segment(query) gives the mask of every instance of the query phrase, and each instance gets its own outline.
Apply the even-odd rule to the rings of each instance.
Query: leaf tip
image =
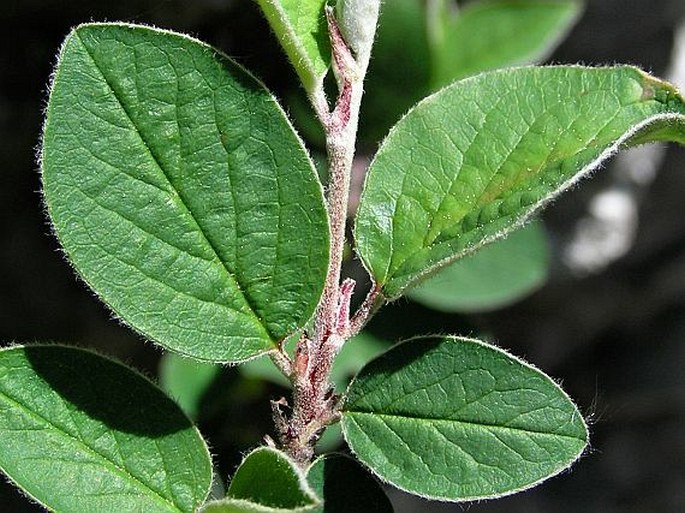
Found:
[[[653,76],[643,71],[638,69],[641,76],[641,85],[642,93],[640,99],[642,101],[651,101],[653,100],[665,105],[670,109],[671,108],[685,112],[685,101],[681,93],[675,85],[671,83]]]

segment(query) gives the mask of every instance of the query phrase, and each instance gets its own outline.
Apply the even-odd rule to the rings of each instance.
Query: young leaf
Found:
[[[310,92],[323,87],[323,80],[328,70],[330,62],[330,46],[324,10],[327,0],[256,0],[297,73],[306,91]]]
[[[498,497],[528,488],[565,469],[580,456],[587,444],[587,430],[581,415],[565,393],[546,375],[503,351],[475,340],[449,337],[444,338],[416,339],[400,344],[366,366],[349,387],[342,415],[344,437],[357,457],[381,478],[402,489],[425,497],[453,501]]]
[[[441,36],[433,47],[433,87],[437,89],[455,80],[488,70],[517,65],[530,64],[544,60],[576,21],[583,6],[578,0],[497,0],[470,3],[455,16],[447,18],[441,31]]]
[[[409,298],[431,308],[446,312],[478,312],[496,309],[510,304],[524,297],[543,284],[547,276],[549,264],[549,251],[543,226],[539,223],[533,223],[517,231],[442,269],[434,276],[407,293]]]
[[[328,225],[321,187],[310,159],[278,104],[265,88],[238,65],[206,45],[185,36],[143,27],[119,24],[90,24],[77,27],[68,37],[62,49],[51,92],[44,132],[42,163],[45,198],[58,237],[80,275],[122,319],[154,341],[179,353],[208,361],[242,361],[273,349],[281,339],[304,325],[313,312],[322,291],[328,260]]]
[[[206,513],[253,512],[257,513],[300,512],[314,511],[319,502],[307,482],[300,469],[283,452],[267,447],[260,447],[247,455],[237,470],[230,484],[225,500],[208,504],[202,511]]]
[[[548,201],[594,169],[621,147],[656,140],[668,140],[685,144],[685,102],[674,87],[632,67],[588,68],[568,67],[522,68],[485,73],[456,83],[423,100],[392,129],[369,168],[356,220],[357,251],[387,298],[395,298],[429,272],[447,264],[512,231]]]
[[[357,463],[349,457],[341,455],[328,455],[319,458],[311,465],[308,471],[307,478],[314,491],[323,499],[323,504],[314,509],[314,513],[393,513],[392,505],[379,483]]]
[[[129,511],[192,512],[202,503],[209,490],[212,474],[209,453],[200,435],[176,404],[145,378],[120,364],[85,350],[54,345],[38,346],[3,348],[0,356],[0,468],[30,496],[52,510],[65,513]]]
[[[363,69],[367,68],[376,32],[381,1],[377,0],[338,0],[336,4],[337,18],[342,35],[354,54],[356,62]]]
[[[221,367],[219,365],[204,363],[182,357],[173,353],[165,353],[160,361],[159,376],[160,387],[172,398],[191,419],[196,419],[202,397],[217,375]]]

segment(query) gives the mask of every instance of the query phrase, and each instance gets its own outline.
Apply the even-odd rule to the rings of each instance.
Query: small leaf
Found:
[[[260,447],[248,454],[238,468],[231,482],[225,499],[209,503],[202,509],[202,513],[306,513],[315,511],[319,501],[310,487],[303,473],[287,455],[271,447]]]
[[[160,361],[159,376],[159,382],[161,387],[169,396],[173,398],[186,414],[192,419],[196,419],[202,397],[218,374],[220,366],[213,364],[204,363],[182,357],[173,353],[165,353]]]
[[[222,509],[218,507],[221,503],[209,506],[204,510],[219,513],[226,511],[244,511],[267,512],[288,511],[297,512],[312,511],[319,501],[314,494],[301,471],[293,461],[286,455],[278,450],[267,447],[260,447],[247,455],[237,470],[229,486],[226,500],[223,505],[233,507],[244,507],[249,509]]]
[[[505,238],[488,245],[439,271],[436,275],[408,292],[408,297],[430,308],[445,312],[479,312],[492,310],[509,305],[526,296],[543,284],[547,277],[549,265],[549,251],[542,223],[533,223],[522,229],[514,232]]]
[[[316,511],[315,506],[308,506],[288,509],[267,507],[244,500],[227,498],[217,501],[213,501],[206,504],[201,511],[203,513],[313,513]]]
[[[209,502],[201,510],[202,513],[276,513],[286,511],[278,509],[263,507],[247,501],[232,499],[221,499],[223,500]]]
[[[330,46],[324,10],[327,0],[256,0],[297,73],[305,89],[310,92],[323,86],[323,80],[328,70],[330,62]]]
[[[50,96],[44,134],[42,162],[45,198],[57,235],[78,272],[116,314],[152,340],[181,354],[208,361],[242,361],[274,349],[281,339],[303,327],[315,309],[322,290],[328,263],[328,225],[321,186],[305,149],[271,94],[242,68],[212,48],[188,37],[149,28],[119,24],[89,24],[75,28],[62,48]]]
[[[50,509],[64,513],[135,511],[174,512],[193,512],[203,502],[211,483],[211,463],[207,447],[197,431],[176,404],[145,378],[120,364],[87,351],[70,347],[37,345],[4,349],[0,355],[0,468],[30,496]]]
[[[367,69],[376,32],[378,22],[381,0],[338,0],[336,4],[336,16],[340,30],[346,42],[354,53],[357,64],[363,69]]]
[[[395,347],[365,367],[349,388],[342,415],[343,434],[354,454],[381,478],[402,489],[425,497],[451,501],[474,500],[501,496],[525,489],[567,468],[580,456],[587,444],[587,430],[580,413],[565,393],[546,375],[503,351],[475,340],[449,337],[411,340]]]
[[[516,229],[545,203],[596,168],[621,147],[657,140],[669,140],[685,144],[685,101],[673,87],[632,67],[588,68],[569,66],[565,67],[522,68],[485,73],[453,84],[419,103],[391,131],[378,152],[368,172],[357,215],[355,233],[358,253],[387,298],[396,298],[425,275]]]
[[[379,483],[357,463],[350,458],[342,455],[328,455],[319,458],[311,465],[308,471],[307,478],[314,491],[323,499],[323,504],[315,509],[313,513],[393,513],[392,505]]]
[[[512,66],[530,64],[544,60],[565,36],[581,13],[582,5],[578,0],[497,0],[475,2],[468,5],[446,21],[442,30],[442,36],[434,47],[433,89],[437,89],[457,80],[483,71]]]

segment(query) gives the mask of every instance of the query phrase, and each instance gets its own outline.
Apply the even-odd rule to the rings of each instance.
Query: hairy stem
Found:
[[[316,312],[313,337],[303,334],[297,345],[290,376],[294,388],[292,411],[287,411],[288,406],[283,400],[271,403],[281,446],[299,465],[306,466],[313,457],[315,444],[324,428],[338,419],[339,398],[334,392],[330,377],[333,361],[343,344],[351,335],[349,307],[355,284],[353,280],[346,280],[341,286],[340,281],[343,258],[352,164],[354,155],[360,105],[363,92],[363,81],[366,70],[366,62],[360,67],[340,31],[330,7],[327,14],[334,69],[338,83],[339,95],[331,112],[322,90],[315,91],[310,98],[325,131],[329,166],[327,202],[331,230],[330,262],[322,297]],[[360,327],[371,312],[370,308],[357,311],[355,326]],[[281,368],[287,367],[280,360]]]

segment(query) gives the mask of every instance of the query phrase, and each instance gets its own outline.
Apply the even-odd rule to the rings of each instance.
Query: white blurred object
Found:
[[[573,236],[562,250],[562,259],[572,272],[581,275],[599,272],[618,259],[625,255],[632,247],[637,230],[639,218],[639,201],[644,191],[654,180],[665,155],[665,145],[658,143],[630,149],[619,154],[612,169],[613,184],[595,196],[590,202],[587,215],[577,222]],[[671,61],[665,77],[681,90],[685,90],[685,19],[676,27]]]
[[[596,195],[591,201],[588,215],[578,221],[573,238],[564,249],[564,261],[574,272],[583,274],[599,271],[615,260],[626,254],[632,245],[637,226],[638,216],[637,204],[631,192],[611,188]]]

